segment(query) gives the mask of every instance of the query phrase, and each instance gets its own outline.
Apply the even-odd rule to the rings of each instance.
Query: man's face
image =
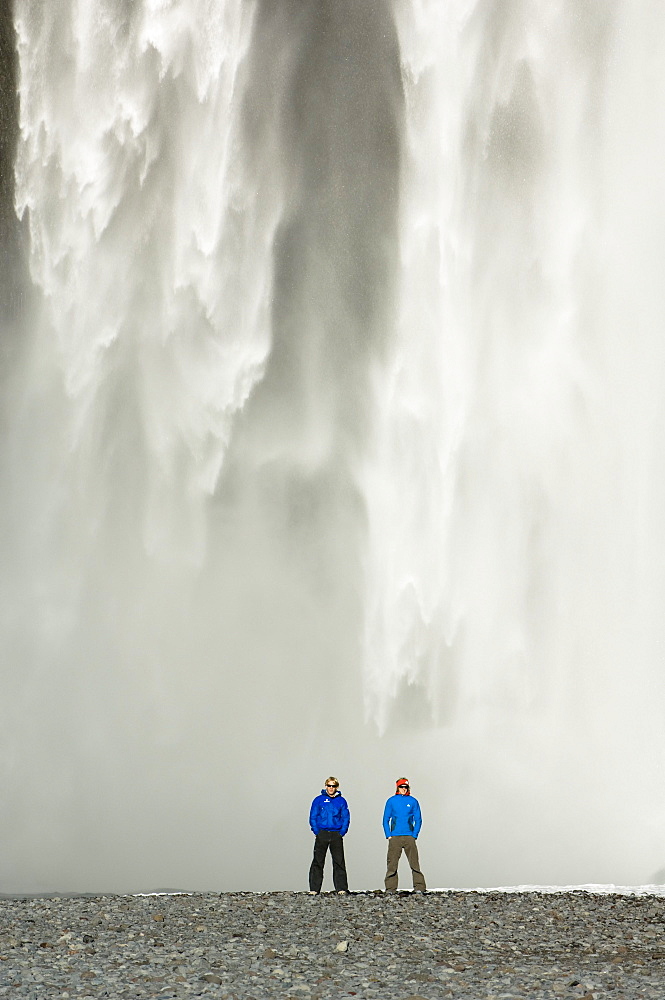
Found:
[[[338,786],[333,783],[326,783],[326,793],[331,796],[334,796],[336,792]]]
[[[397,787],[397,793],[403,795],[407,794],[409,790],[409,786],[405,785],[401,785]]]

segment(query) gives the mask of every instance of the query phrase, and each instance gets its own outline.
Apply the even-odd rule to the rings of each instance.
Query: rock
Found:
[[[0,899],[0,994],[10,989],[17,1000],[35,1000],[39,996],[105,995],[122,1000],[163,996],[165,1000],[183,1000],[201,994],[217,1000],[282,997],[339,1000],[340,995],[370,1000],[422,1000],[421,994],[406,994],[421,984],[429,999],[478,1000],[480,996],[493,1000],[551,1000],[556,996],[593,1000],[609,996],[663,1000],[661,964],[655,959],[665,926],[665,900],[652,897],[558,893],[441,892],[424,896],[353,893],[340,908],[334,896],[322,896],[314,910],[305,894],[280,892],[177,895],[159,897],[160,912],[153,912],[155,900],[148,897],[78,897],[51,899]]]

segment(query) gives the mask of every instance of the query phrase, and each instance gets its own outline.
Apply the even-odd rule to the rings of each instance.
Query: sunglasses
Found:
[[[330,788],[336,788],[340,786],[333,784],[329,784],[327,782],[325,787]]]

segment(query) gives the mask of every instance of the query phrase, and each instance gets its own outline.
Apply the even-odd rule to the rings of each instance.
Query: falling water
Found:
[[[19,112],[14,178],[15,223],[1,233],[15,288],[25,263],[22,316],[6,310],[1,438],[0,645],[3,666],[2,883],[7,889],[274,888],[302,886],[308,862],[307,807],[326,773],[339,773],[354,816],[346,850],[356,886],[379,885],[382,873],[381,805],[397,774],[408,773],[423,806],[422,856],[430,884],[645,882],[662,866],[665,812],[660,804],[665,565],[663,437],[665,211],[659,172],[665,150],[662,14],[655,0],[636,12],[626,0],[412,0],[106,0],[94,5],[14,0]]]

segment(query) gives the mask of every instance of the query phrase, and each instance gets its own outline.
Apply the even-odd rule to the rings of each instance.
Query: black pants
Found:
[[[334,888],[338,891],[348,891],[347,877],[344,854],[343,839],[339,832],[323,830],[316,834],[313,857],[309,873],[309,882],[310,890],[320,892],[323,881],[324,867],[326,853],[329,847],[332,858]]]

